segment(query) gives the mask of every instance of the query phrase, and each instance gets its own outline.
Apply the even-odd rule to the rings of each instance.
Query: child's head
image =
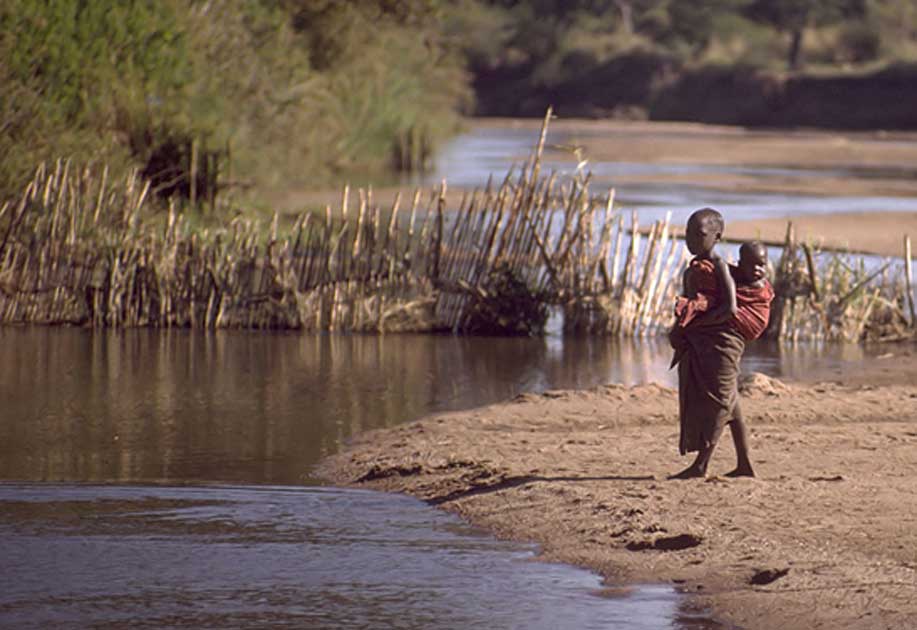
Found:
[[[766,276],[768,260],[766,247],[760,241],[750,241],[742,244],[739,250],[739,256],[738,269],[741,282],[750,283],[758,282]]]
[[[685,242],[690,252],[696,256],[709,256],[717,242],[721,240],[724,229],[724,221],[722,215],[714,209],[707,207],[695,211],[688,219],[685,235]]]

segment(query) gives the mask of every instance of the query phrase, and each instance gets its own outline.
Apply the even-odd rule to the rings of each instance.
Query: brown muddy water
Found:
[[[352,336],[138,330],[108,332],[38,327],[0,329],[0,621],[3,628],[232,627],[358,628],[552,628],[671,629],[719,627],[691,610],[668,585],[642,585],[610,599],[596,575],[572,567],[533,562],[535,547],[498,541],[410,497],[317,486],[309,467],[358,432],[411,420],[433,412],[470,407],[505,399],[522,392],[620,382],[673,381],[667,348],[654,342],[630,343],[597,338],[495,339],[424,335]],[[787,377],[818,364],[844,363],[861,355],[862,348],[752,346],[745,367]]]

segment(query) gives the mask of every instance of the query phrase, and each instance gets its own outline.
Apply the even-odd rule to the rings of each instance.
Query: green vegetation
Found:
[[[541,115],[546,103],[553,103],[562,115],[642,115],[649,108],[652,94],[661,85],[706,67],[735,68],[740,79],[750,69],[783,77],[803,71],[820,75],[870,71],[889,64],[917,61],[917,0],[459,0],[447,13],[446,32],[461,42],[473,74],[479,113],[507,115]]]
[[[42,161],[71,156],[78,163],[105,162],[114,166],[139,166],[160,192],[188,194],[196,183],[201,197],[212,182],[203,175],[206,170],[221,169],[221,181],[237,185],[325,185],[352,173],[423,166],[436,142],[456,130],[459,108],[468,94],[461,61],[439,35],[435,6],[426,0],[341,2],[312,0],[128,0],[116,4],[105,0],[6,0],[0,4],[0,160],[0,193],[9,194]]]
[[[917,125],[905,110],[917,58],[917,0],[167,0],[3,0],[0,9],[0,200],[13,194],[39,164],[65,156],[76,165],[107,164],[114,172],[136,166],[160,195],[211,200],[216,189],[257,192],[280,187],[320,188],[369,175],[425,168],[438,142],[456,131],[462,113],[541,116],[550,104],[563,116],[587,115],[677,118],[746,124]],[[851,121],[837,102],[829,118],[822,115],[833,94],[876,94],[900,106],[895,118],[862,96],[853,105],[872,110]],[[878,82],[875,90],[851,83],[825,83],[852,78]]]

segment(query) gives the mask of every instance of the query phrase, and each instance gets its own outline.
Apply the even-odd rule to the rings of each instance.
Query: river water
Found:
[[[431,413],[497,402],[524,391],[587,387],[610,382],[674,384],[667,347],[661,342],[564,337],[556,328],[543,339],[493,339],[427,335],[344,336],[274,333],[131,330],[118,332],[16,327],[0,329],[0,628],[242,627],[341,628],[708,628],[716,625],[686,608],[678,593],[666,585],[644,585],[610,598],[595,574],[565,566],[534,562],[535,547],[497,540],[412,498],[319,486],[311,466],[359,432],[415,419]],[[476,185],[527,153],[534,139],[529,132],[509,129],[468,133],[446,150],[440,163],[456,186]],[[792,378],[818,368],[848,369],[871,350],[860,346],[784,345],[752,343],[742,368]],[[630,197],[644,213],[683,212],[714,201],[691,188],[649,186]],[[771,195],[765,199],[740,196],[733,203],[755,213],[767,202],[794,212],[804,200]],[[835,209],[875,205],[876,201],[838,199]],[[594,165],[609,170],[649,166]]]
[[[835,182],[847,178],[867,179],[881,177],[905,181],[914,180],[914,169],[901,164],[899,168],[861,166],[857,167],[797,168],[732,164],[646,163],[615,162],[589,162],[584,169],[591,174],[590,189],[598,194],[612,187],[616,188],[615,202],[627,210],[637,210],[642,225],[648,225],[671,212],[674,225],[684,224],[691,212],[701,207],[710,206],[717,208],[730,220],[737,220],[841,212],[905,211],[917,212],[917,198],[902,196],[859,196],[831,194]],[[519,168],[530,156],[538,139],[538,131],[531,128],[514,127],[508,122],[506,127],[485,126],[472,129],[446,146],[436,164],[436,170],[423,181],[432,186],[445,179],[456,188],[484,188],[491,173],[500,178],[513,167]],[[813,195],[749,190],[733,191],[703,184],[704,179],[724,175],[740,175],[755,179],[758,189],[766,191],[770,182],[816,182],[825,194]],[[547,151],[542,162],[542,173],[555,172],[561,177],[573,175],[577,160],[561,151]],[[598,133],[586,122],[578,129],[548,132],[547,146],[568,146],[576,144]],[[879,138],[869,141],[893,149],[899,145],[917,146],[917,139]],[[626,152],[629,144],[641,140],[628,132],[618,139],[622,152]],[[635,176],[649,177],[649,181],[633,181],[622,187],[617,182]],[[696,182],[686,183],[683,176],[696,176]],[[646,141],[660,142],[659,136]]]
[[[607,598],[597,575],[570,567],[533,562],[535,547],[496,540],[412,498],[317,486],[309,468],[359,432],[415,419],[431,412],[465,408],[506,399],[522,391],[591,386],[609,382],[675,382],[666,367],[670,352],[662,344],[590,338],[466,338],[426,335],[342,336],[220,331],[216,332],[138,330],[94,332],[76,328],[0,328],[0,624],[2,628],[239,627],[345,628],[597,628],[609,629],[712,628],[710,620],[686,610],[672,587],[655,585],[637,587],[623,597]],[[782,346],[757,344],[751,347],[744,368],[785,376],[801,375],[815,366],[845,366],[863,355],[860,346]]]
[[[683,626],[698,617],[679,610],[669,588],[647,586],[620,600],[604,597],[593,575],[564,566],[532,562],[532,550],[525,546],[496,541],[449,516],[407,497],[360,491],[282,486],[206,486],[186,487],[1,484],[0,489],[3,571],[0,577],[0,625],[7,628],[441,628],[621,628],[652,629]]]

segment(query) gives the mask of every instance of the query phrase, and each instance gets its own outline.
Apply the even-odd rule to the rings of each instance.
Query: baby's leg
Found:
[[[754,477],[755,474],[749,458],[748,445],[748,433],[738,401],[735,406],[732,420],[728,423],[731,431],[735,447],[737,459],[737,467],[725,475],[728,477],[738,477],[743,476]]]

